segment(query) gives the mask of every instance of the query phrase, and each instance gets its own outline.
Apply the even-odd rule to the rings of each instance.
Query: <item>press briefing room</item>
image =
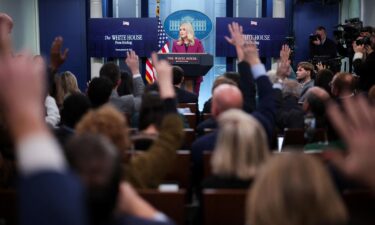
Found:
[[[0,225],[133,225],[369,225],[375,223],[375,15],[375,1],[366,0],[83,0],[0,0]]]

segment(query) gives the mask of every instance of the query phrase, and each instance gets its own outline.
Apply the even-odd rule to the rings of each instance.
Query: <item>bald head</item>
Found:
[[[311,87],[307,92],[305,100],[303,104],[303,109],[305,112],[317,109],[320,111],[320,108],[325,108],[325,104],[330,98],[329,94],[323,89],[319,87]]]
[[[242,94],[238,87],[237,87],[233,85],[225,84],[221,84],[223,85],[220,85],[214,90],[212,100],[212,110],[211,110],[214,117],[216,117],[226,110],[234,108],[238,108],[241,109],[243,105],[243,99]]]
[[[333,95],[338,97],[344,95],[344,94],[349,92],[349,94],[353,93],[355,89],[355,77],[350,73],[342,72],[335,75],[332,80],[332,89],[331,91]]]

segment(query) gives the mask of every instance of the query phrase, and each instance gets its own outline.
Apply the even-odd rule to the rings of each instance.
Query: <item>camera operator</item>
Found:
[[[375,75],[374,77],[375,69],[375,34],[370,36],[358,37],[356,41],[353,44],[353,49],[355,53],[353,59],[353,65],[354,71],[359,77],[359,89],[367,93],[371,87],[371,86],[375,84]]]
[[[314,60],[319,58],[327,60],[333,59],[337,57],[337,51],[335,42],[328,38],[327,39],[327,35],[325,27],[321,26],[320,26],[315,30],[315,35],[311,35],[310,38],[310,58]]]

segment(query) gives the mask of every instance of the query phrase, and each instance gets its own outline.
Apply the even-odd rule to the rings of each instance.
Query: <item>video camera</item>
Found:
[[[321,40],[321,39],[320,35],[316,34],[311,34],[309,37],[310,42],[316,41],[317,40]]]
[[[371,45],[371,41],[369,36],[368,38],[367,36],[360,39],[357,39],[356,41],[356,45]]]
[[[335,37],[338,42],[343,44],[345,43],[347,47],[350,47],[353,42],[354,41],[355,41],[360,34],[363,27],[363,22],[358,18],[354,18],[350,19],[346,19],[344,24],[340,24],[336,26],[337,28],[333,33]]]

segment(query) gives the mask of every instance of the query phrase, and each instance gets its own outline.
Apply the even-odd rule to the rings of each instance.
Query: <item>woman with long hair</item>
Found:
[[[179,32],[179,38],[173,42],[172,52],[177,53],[203,53],[204,51],[203,45],[199,39],[195,38],[195,33],[192,24],[188,22],[184,22],[180,25]],[[199,95],[200,85],[203,79],[201,75],[197,77],[192,79],[194,83],[194,92],[198,95]]]

